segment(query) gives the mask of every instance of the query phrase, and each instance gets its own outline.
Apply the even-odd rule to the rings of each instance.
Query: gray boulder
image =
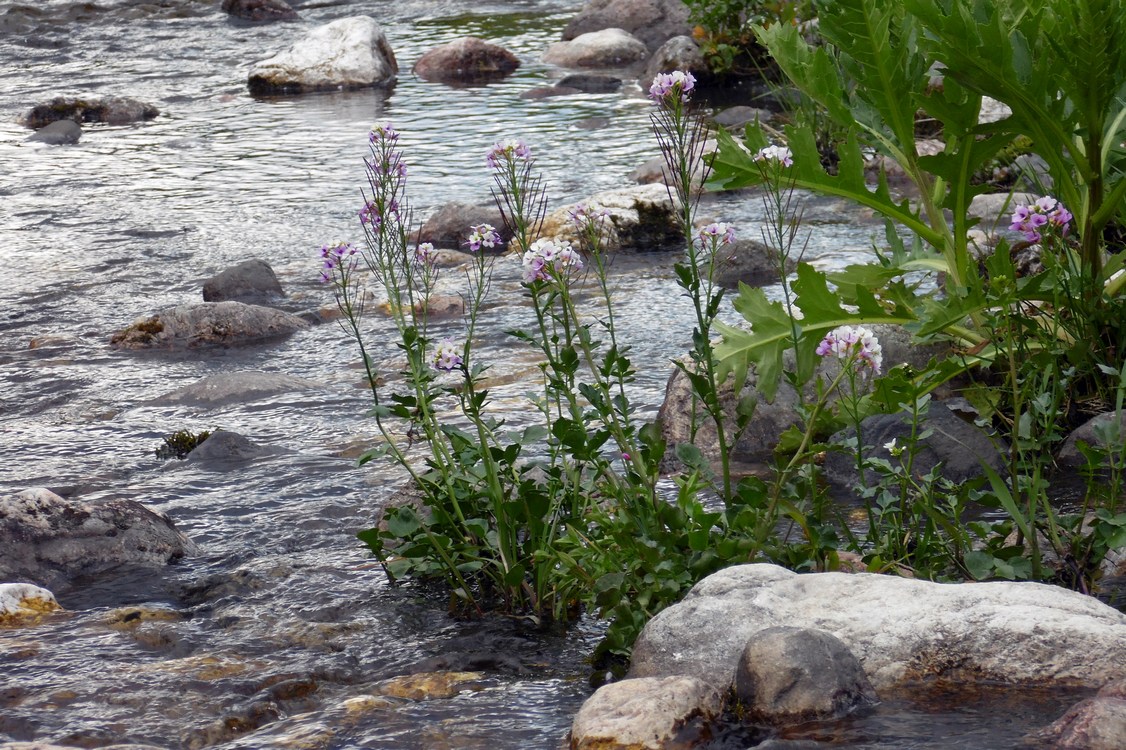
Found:
[[[925,475],[941,463],[941,475],[957,485],[984,476],[983,464],[1000,475],[1006,471],[1006,459],[993,439],[980,428],[960,417],[942,403],[932,403],[926,415],[921,417],[916,435],[929,430],[930,435],[917,441],[917,451],[911,466],[913,475]],[[865,457],[884,458],[895,466],[903,457],[894,457],[885,445],[895,439],[897,447],[906,447],[912,433],[911,419],[909,414],[879,414],[867,418],[860,424]],[[835,493],[841,496],[851,494],[860,483],[855,456],[852,452],[830,451],[823,464],[823,476]],[[840,444],[847,439],[855,439],[856,431],[851,428],[831,437],[830,442]],[[878,475],[869,468],[865,473],[865,483],[870,486],[878,482]]]
[[[502,79],[510,75],[520,67],[520,61],[512,52],[474,37],[464,37],[425,52],[414,65],[413,72],[423,80],[463,85],[485,83]]]
[[[295,315],[271,308],[231,301],[181,306],[163,311],[152,317],[140,319],[112,336],[111,343],[114,347],[124,349],[179,349],[209,346],[227,346],[245,344],[286,336],[309,327],[309,323]]]
[[[880,691],[909,681],[932,678],[1020,685],[1055,685],[1098,686],[1126,677],[1126,615],[1088,596],[1049,585],[1023,582],[945,584],[867,573],[797,574],[774,565],[752,564],[727,568],[704,579],[679,603],[662,611],[646,625],[633,650],[630,677],[697,676],[722,686],[734,680],[740,657],[750,639],[764,629],[780,625],[823,630],[837,637],[856,655],[873,686]]]
[[[751,239],[737,239],[733,245],[721,249],[724,255],[717,264],[715,282],[729,290],[737,290],[740,283],[755,287],[765,286],[779,282],[779,271],[777,262],[773,258],[774,251],[761,242]],[[796,270],[797,263],[791,259],[786,264],[787,274]]]
[[[610,28],[618,28],[629,32],[644,42],[650,51],[656,51],[664,42],[675,36],[692,34],[692,28],[688,21],[689,9],[681,0],[590,0],[566,26],[562,35],[563,40],[571,40],[583,34]]]
[[[572,40],[552,44],[543,55],[543,62],[569,68],[605,68],[626,67],[642,61],[648,57],[649,51],[645,44],[631,34],[619,28],[611,28],[579,35]]]
[[[757,121],[761,123],[770,123],[774,118],[774,113],[769,110],[741,105],[737,105],[725,109],[715,115],[712,120],[715,125],[739,133],[748,125]]]
[[[215,430],[207,438],[189,453],[186,460],[191,463],[215,465],[225,469],[229,464],[243,462],[280,453],[278,449],[260,445],[239,434],[223,430]]]
[[[128,97],[87,98],[69,97],[58,97],[50,101],[34,105],[20,120],[24,126],[34,129],[38,129],[58,120],[71,120],[77,123],[100,123],[112,125],[123,125],[155,118],[161,113],[155,106]]]
[[[441,207],[424,222],[419,234],[419,242],[428,242],[439,248],[462,249],[466,247],[472,225],[490,224],[501,234],[503,243],[492,250],[496,252],[503,252],[505,243],[512,237],[505,228],[503,215],[495,203],[481,205],[456,202],[449,202]]]
[[[691,72],[699,81],[710,76],[710,69],[696,41],[689,35],[677,35],[664,42],[651,56],[639,81],[643,90],[647,92],[655,76],[677,70]]]
[[[224,270],[204,282],[202,293],[204,302],[239,301],[249,303],[258,303],[286,295],[269,263],[259,259],[250,259]]]
[[[857,659],[839,639],[824,631],[783,626],[767,628],[754,634],[741,655],[735,676],[735,694],[750,721],[776,725],[794,724],[816,720],[836,720],[861,707],[872,705],[878,701],[876,693]]]
[[[82,128],[72,120],[67,119],[53,122],[41,128],[25,140],[32,142],[40,142],[52,145],[68,145],[77,143],[82,135]]]
[[[287,3],[283,0],[223,0],[221,9],[234,18],[255,23],[295,20],[299,19],[298,13]]]
[[[256,64],[249,74],[248,83],[251,95],[260,96],[288,95],[325,90],[344,90],[393,85],[397,77],[398,64],[384,32],[374,19],[364,16],[343,18],[315,28],[287,50]]]
[[[1082,701],[1071,708],[1059,719],[1047,727],[1025,737],[1025,746],[1055,750],[1120,750],[1126,747],[1126,681],[1121,679],[1104,686],[1094,697]]]
[[[1079,449],[1080,442],[1094,448],[1116,450],[1121,450],[1121,446],[1116,446],[1103,439],[1108,436],[1113,437],[1116,420],[1119,440],[1126,439],[1126,409],[1121,413],[1107,412],[1095,416],[1071,432],[1061,446],[1057,460],[1057,466],[1066,472],[1074,472],[1086,465],[1087,461]]]
[[[576,89],[582,92],[591,94],[612,93],[620,90],[623,82],[620,78],[608,75],[588,73],[576,73],[565,76],[556,83],[557,86]]]
[[[216,374],[175,390],[157,399],[160,404],[183,404],[214,408],[230,404],[238,404],[303,390],[323,389],[324,385],[320,382],[283,373],[243,371]]]
[[[47,489],[35,488],[0,498],[0,580],[30,582],[53,589],[82,577],[99,575],[122,566],[159,567],[176,561],[195,552],[195,545],[177,530],[169,518],[134,501],[120,499],[91,503],[63,498]]]
[[[674,213],[674,202],[663,185],[646,185],[635,187],[605,191],[594,195],[582,202],[586,206],[606,209],[609,213],[606,225],[607,235],[604,239],[603,250],[608,252],[625,251],[651,251],[664,249],[683,240]],[[540,236],[561,238],[574,242],[579,240],[578,232],[570,215],[578,204],[571,204],[547,214],[540,231]]]
[[[663,678],[630,679],[601,686],[583,705],[573,721],[570,740],[570,750],[662,750],[675,747],[690,747],[693,736],[699,739],[706,727],[720,715],[723,709],[723,697],[720,691],[704,680],[691,677],[674,676]]]

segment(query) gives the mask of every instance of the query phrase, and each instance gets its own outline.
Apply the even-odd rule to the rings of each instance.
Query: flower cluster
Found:
[[[722,222],[709,224],[698,231],[697,235],[699,243],[702,247],[714,249],[716,247],[734,243],[736,236],[734,225]]]
[[[321,276],[321,282],[326,283],[331,282],[337,274],[345,277],[357,268],[358,262],[357,254],[358,250],[350,243],[341,242],[333,245],[325,245],[320,248],[320,254],[323,260]]]
[[[478,252],[482,247],[492,249],[502,242],[501,236],[492,225],[486,223],[470,226],[471,232],[468,238],[468,247],[471,252]]]
[[[1030,242],[1038,242],[1041,238],[1040,230],[1046,227],[1053,230],[1061,236],[1067,233],[1069,223],[1074,216],[1056,199],[1049,196],[1038,198],[1032,205],[1020,205],[1015,209],[1012,219],[1011,230],[1023,233],[1026,240]]]
[[[462,354],[464,346],[456,343],[451,339],[443,339],[438,345],[434,354],[433,366],[440,371],[450,372],[462,367],[464,361]]]
[[[574,249],[569,241],[541,238],[535,241],[523,257],[523,282],[530,284],[535,282],[549,279],[553,273],[576,272],[582,269],[583,265],[579,252]]]
[[[374,144],[378,141],[383,141],[393,143],[398,142],[399,134],[389,122],[374,124],[369,134],[369,142]]]
[[[380,124],[373,127],[369,135],[369,142],[371,146],[372,158],[364,159],[369,171],[376,176],[384,176],[402,179],[406,177],[407,171],[407,166],[402,157],[402,153],[397,146],[399,134],[390,124]]]
[[[694,88],[696,81],[692,73],[678,70],[670,73],[661,73],[655,76],[649,90],[649,95],[652,100],[658,103],[662,103],[678,97],[683,104],[689,101],[689,94]]]
[[[820,342],[816,349],[816,354],[822,357],[832,355],[842,362],[854,362],[857,369],[864,374],[878,375],[882,365],[882,348],[874,333],[866,327],[845,325],[834,329]]]
[[[770,162],[780,164],[784,167],[790,167],[793,163],[791,150],[785,146],[770,145],[761,149],[754,155],[753,160],[756,162]]]
[[[415,247],[414,258],[415,263],[421,266],[434,266],[437,261],[437,252],[433,244],[428,242],[422,242]]]
[[[489,151],[486,158],[488,166],[493,169],[502,169],[514,161],[530,162],[531,158],[531,150],[524,141],[516,139],[509,139],[496,143]]]
[[[568,210],[568,214],[571,221],[577,228],[584,229],[596,223],[611,218],[611,213],[607,208],[595,205],[589,205],[585,203],[579,203]]]

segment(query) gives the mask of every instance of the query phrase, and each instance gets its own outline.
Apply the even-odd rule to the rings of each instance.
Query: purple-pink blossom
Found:
[[[1028,242],[1039,242],[1042,238],[1041,230],[1050,230],[1062,237],[1067,234],[1072,215],[1055,197],[1046,196],[1037,199],[1030,205],[1018,205],[1014,212],[1010,229],[1021,232]]]
[[[323,260],[322,264],[321,281],[325,283],[331,282],[337,274],[345,276],[353,271],[358,266],[357,249],[350,243],[341,242],[331,245],[325,245],[320,248],[320,255]]]
[[[734,243],[736,235],[734,226],[724,222],[718,222],[709,224],[699,230],[697,235],[702,246],[714,248],[720,246]]]
[[[493,248],[502,242],[501,236],[492,225],[486,223],[470,226],[471,232],[468,238],[468,247],[471,252],[476,252],[483,248]]]
[[[785,146],[771,145],[761,149],[754,155],[753,160],[757,162],[772,162],[780,164],[784,167],[789,167],[793,165],[792,154],[791,150]]]
[[[458,369],[462,366],[464,362],[462,354],[464,350],[464,344],[459,344],[448,338],[442,340],[438,345],[435,351],[433,361],[433,365],[436,369],[448,372]]]
[[[853,362],[861,374],[879,375],[882,364],[882,348],[875,334],[866,327],[845,325],[834,329],[817,345],[816,354],[823,357],[832,355],[842,362]]]
[[[679,98],[682,103],[689,102],[689,94],[694,88],[696,81],[693,75],[689,72],[677,70],[669,73],[661,73],[655,76],[649,90],[649,95],[652,100],[658,103],[664,103],[672,99]]]
[[[554,274],[570,273],[580,271],[583,267],[581,256],[569,241],[544,238],[540,238],[525,252],[522,260],[523,270],[523,280],[528,284],[549,279]]]
[[[512,162],[519,161],[527,162],[531,160],[531,151],[529,147],[524,141],[517,139],[510,139],[493,144],[487,155],[486,159],[488,166],[493,169],[502,169]]]
[[[415,249],[414,258],[415,262],[419,265],[426,266],[434,266],[437,260],[437,252],[433,244],[428,242],[418,243]]]
[[[591,204],[579,203],[567,210],[569,217],[573,224],[580,229],[584,229],[588,226],[607,219],[611,216],[610,212],[607,208]]]

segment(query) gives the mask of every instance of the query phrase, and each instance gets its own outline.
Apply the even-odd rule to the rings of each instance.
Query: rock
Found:
[[[1068,710],[1062,717],[1046,728],[1030,734],[1024,740],[1026,746],[1056,750],[1120,750],[1126,747],[1126,680],[1120,679],[1105,686],[1093,697],[1080,702]]]
[[[664,187],[659,185],[646,185],[637,187],[612,190],[596,194],[581,203],[607,209],[611,213],[607,221],[607,236],[604,240],[603,251],[610,252],[625,250],[640,251],[660,250],[683,240],[675,219],[673,201]],[[540,232],[541,236],[562,238],[576,243],[579,238],[569,214],[578,204],[572,204],[551,213],[545,218]]]
[[[0,587],[0,627],[6,628],[16,626],[35,624],[45,615],[62,609],[51,591],[28,583],[2,583]]]
[[[520,98],[530,100],[539,100],[559,96],[568,96],[583,93],[579,89],[575,88],[560,86],[537,87],[521,92]]]
[[[110,97],[102,99],[92,98],[58,97],[48,102],[35,105],[21,119],[21,124],[29,128],[38,129],[58,120],[71,120],[77,123],[102,123],[112,125],[122,125],[152,119],[161,114],[155,106],[128,97]]]
[[[774,114],[769,110],[741,105],[737,105],[725,109],[714,116],[712,120],[715,125],[736,132],[741,133],[746,126],[755,122],[768,123],[774,119]]]
[[[921,418],[917,434],[929,429],[931,435],[916,441],[918,449],[912,465],[912,473],[924,476],[941,463],[941,475],[955,484],[960,484],[985,475],[981,462],[1000,475],[1006,472],[1006,460],[992,439],[981,429],[958,416],[941,402],[931,403],[927,414]],[[861,436],[866,449],[865,456],[888,459],[895,467],[899,460],[891,455],[885,444],[895,440],[898,447],[906,447],[912,433],[910,414],[878,414],[864,419],[861,425]],[[830,451],[823,464],[823,476],[837,496],[851,496],[860,485],[855,456],[850,452]],[[851,428],[833,436],[829,441],[839,445],[846,439],[855,438],[855,430]],[[865,482],[870,486],[878,483],[878,476],[873,470],[866,470]]]
[[[1126,439],[1126,408],[1122,413],[1106,412],[1095,416],[1071,432],[1064,441],[1057,456],[1057,466],[1064,474],[1073,473],[1086,466],[1087,460],[1079,450],[1080,441],[1093,448],[1109,448],[1116,450],[1121,447],[1105,441],[1102,436],[1113,436],[1114,422],[1118,422],[1117,428],[1120,439]],[[1107,466],[1111,456],[1106,456],[1102,465]]]
[[[473,225],[488,224],[492,226],[502,235],[502,243],[493,249],[494,252],[504,252],[504,246],[512,237],[505,226],[503,215],[495,203],[480,205],[456,202],[451,202],[444,205],[428,218],[421,228],[418,239],[419,242],[429,242],[440,248],[465,248]]]
[[[286,295],[272,268],[265,261],[258,259],[250,259],[223,271],[204,282],[202,294],[204,302],[218,302],[231,300],[250,303],[256,303]]]
[[[583,34],[571,40],[552,44],[543,55],[543,62],[569,68],[607,68],[628,66],[642,61],[648,56],[649,52],[645,44],[629,33],[619,28],[609,28],[600,31]]]
[[[733,245],[722,249],[726,256],[720,260],[716,269],[715,280],[719,285],[731,290],[737,290],[740,283],[755,287],[765,286],[779,282],[779,271],[777,263],[772,257],[774,251],[762,243],[752,239],[737,239]],[[787,274],[796,271],[797,263],[791,258],[787,264]]]
[[[32,742],[7,742],[0,745],[0,750],[76,750],[76,746],[70,745],[65,746],[42,742],[34,741]],[[146,744],[115,744],[111,745],[98,745],[99,750],[164,750],[163,748]]]
[[[483,682],[485,675],[480,672],[432,672],[398,676],[381,682],[376,688],[376,694],[416,701],[443,699],[448,699],[467,691],[481,691],[484,687]]]
[[[230,404],[239,404],[303,390],[323,389],[324,385],[318,381],[282,373],[247,371],[220,373],[210,376],[170,392],[158,398],[157,404],[186,404],[213,408]]]
[[[906,180],[906,173],[900,164],[890,157],[880,154],[876,154],[865,162],[865,169],[870,179],[876,180],[881,172],[890,180]],[[928,156],[942,153],[945,148],[945,143],[938,139],[930,138],[917,140],[915,144],[916,151],[919,156]]]
[[[704,680],[684,675],[660,678],[631,679],[603,685],[585,702],[573,721],[570,739],[570,750],[661,750],[674,747],[692,747],[690,736],[704,734],[708,724],[719,716],[723,709],[723,698],[720,691]]]
[[[102,574],[121,566],[163,566],[195,552],[195,545],[178,531],[166,515],[151,510],[132,500],[112,500],[94,503],[65,499],[46,489],[36,488],[0,498],[0,579],[26,581],[53,588],[77,578]]]
[[[652,157],[631,173],[631,177],[639,184],[664,184],[668,182],[667,166],[663,155],[657,155]],[[693,184],[698,188],[703,185],[705,173],[705,166],[702,160],[697,160],[692,173]],[[717,147],[717,141],[713,139],[708,139],[704,142],[702,154],[706,155],[714,153]]]
[[[279,21],[296,20],[300,18],[297,12],[283,0],[223,0],[221,10],[238,19],[257,23]]]
[[[680,0],[590,0],[567,25],[562,34],[562,40],[571,40],[583,34],[610,28],[619,28],[632,34],[645,43],[650,51],[656,51],[664,42],[675,36],[692,34],[692,28],[688,20],[689,8]]]
[[[288,335],[309,327],[308,323],[297,316],[271,308],[231,301],[179,306],[159,313],[149,318],[142,318],[112,336],[111,344],[117,348],[138,350],[161,348],[165,349],[188,348],[217,345],[222,346],[245,344]]]
[[[974,196],[967,210],[968,217],[981,220],[980,227],[989,232],[996,230],[1007,230],[1011,223],[1011,217],[1016,207],[1023,204],[1028,205],[1033,203],[1040,196],[1029,193],[988,193]]]
[[[474,37],[464,37],[425,52],[414,65],[413,72],[423,80],[457,84],[482,84],[502,79],[513,73],[520,65],[520,61],[512,52]]]
[[[343,90],[393,85],[398,73],[398,64],[384,32],[374,19],[363,15],[339,19],[315,28],[289,49],[254,66],[248,77],[249,92],[256,96],[288,95],[325,90]]]
[[[222,464],[247,461],[274,454],[277,450],[259,445],[244,436],[224,430],[215,430],[207,438],[189,453],[186,460],[193,463]]]
[[[556,86],[576,89],[582,92],[591,94],[612,93],[620,90],[623,81],[619,78],[607,75],[580,73],[568,75],[557,81]]]
[[[858,708],[876,703],[878,698],[858,660],[839,639],[821,630],[789,627],[770,627],[755,633],[742,653],[735,675],[735,694],[750,721],[776,725],[839,719]]]
[[[659,74],[678,70],[692,73],[700,82],[711,77],[710,68],[695,40],[689,35],[677,35],[664,42],[651,56],[646,64],[644,72],[639,80],[639,86],[647,93],[654,78]]]
[[[945,584],[867,573],[797,574],[767,563],[730,567],[701,580],[681,602],[660,612],[648,623],[634,646],[630,677],[697,676],[722,686],[733,680],[740,657],[749,639],[761,630],[779,625],[822,630],[836,636],[856,655],[875,688],[880,691],[911,680],[946,678],[962,682],[993,682],[1005,684],[1097,686],[1126,676],[1126,615],[1093,598],[1047,584],[1004,582]]]
[[[40,142],[52,145],[68,145],[77,143],[82,135],[82,128],[72,120],[66,119],[53,122],[41,128],[25,140],[32,142]]]
[[[1037,154],[1021,154],[1013,160],[1011,168],[1018,173],[1016,189],[1035,193],[1039,195],[1046,195],[1051,193],[1054,182],[1051,176],[1049,166],[1045,160]]]
[[[774,400],[768,403],[757,393],[754,371],[749,371],[743,389],[737,397],[730,379],[720,385],[719,394],[729,428],[733,427],[738,404],[741,398],[754,398],[757,402],[749,425],[732,448],[732,459],[737,463],[760,464],[771,462],[780,436],[791,426],[797,425],[797,392],[784,380],[780,382]],[[687,377],[677,367],[670,376],[664,400],[658,412],[658,422],[669,449],[662,471],[673,471],[677,468],[673,454],[676,443],[692,441],[708,461],[719,461],[718,439],[713,425],[709,419],[702,419],[693,440],[692,433],[693,396]],[[883,350],[885,371],[900,363],[906,363],[918,369],[924,367],[931,357],[943,355],[944,349],[938,345],[918,345],[913,343],[911,334],[897,325],[872,325],[872,329],[880,340]],[[828,383],[839,372],[836,361],[825,359],[819,365],[823,377]],[[784,359],[785,367],[792,370],[794,364],[792,352],[787,352]],[[948,389],[936,390],[936,398],[948,394]],[[812,398],[815,392],[810,386],[805,396]]]

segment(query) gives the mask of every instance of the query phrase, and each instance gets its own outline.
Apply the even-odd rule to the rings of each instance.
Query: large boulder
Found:
[[[464,37],[432,49],[423,54],[413,67],[413,72],[423,80],[465,85],[486,83],[502,79],[513,73],[520,65],[520,61],[512,52],[474,37]]]
[[[249,259],[217,274],[204,282],[202,293],[204,302],[238,301],[249,303],[257,303],[285,296],[285,294],[272,268],[265,261],[258,259]]]
[[[111,345],[124,349],[173,349],[246,344],[290,335],[295,332],[309,327],[308,323],[297,316],[272,308],[231,301],[179,306],[163,311],[152,317],[140,319],[112,336]]]
[[[160,397],[157,402],[161,404],[185,404],[194,406],[214,408],[232,404],[239,404],[303,390],[324,389],[324,383],[284,373],[268,372],[239,371],[218,373],[177,389]]]
[[[34,105],[21,119],[21,124],[32,129],[38,129],[58,120],[71,120],[77,123],[99,123],[113,125],[123,125],[155,118],[159,115],[159,110],[153,105],[126,97],[89,98],[81,97],[57,97],[51,101]]]
[[[720,715],[723,709],[723,694],[703,679],[675,676],[666,678],[634,679],[607,684],[601,687],[583,705],[573,721],[570,740],[570,750],[662,750],[673,747],[689,747],[692,734],[698,734]]]
[[[47,489],[35,488],[0,498],[0,580],[27,581],[52,589],[82,577],[102,574],[122,566],[158,567],[175,562],[195,551],[195,545],[177,530],[169,518],[134,501],[121,499],[92,503],[63,498]]]
[[[284,0],[223,0],[221,10],[229,14],[232,18],[257,23],[299,19],[298,13]]]
[[[566,26],[562,35],[563,40],[571,40],[583,34],[610,28],[619,28],[631,33],[645,43],[650,51],[655,51],[666,41],[675,36],[692,34],[692,28],[688,21],[689,9],[681,0],[590,0]]]
[[[374,19],[363,15],[340,19],[315,28],[287,50],[256,64],[249,74],[248,83],[251,94],[265,96],[295,94],[325,90],[343,90],[392,85],[397,79],[398,64],[384,32]]]
[[[629,66],[645,60],[650,55],[646,45],[630,33],[618,28],[613,28],[583,34],[570,41],[561,42],[551,45],[543,55],[543,62],[569,68],[608,68]]]
[[[472,226],[486,224],[493,226],[502,236],[502,243],[492,249],[496,252],[503,252],[511,236],[505,227],[503,215],[495,203],[479,205],[457,202],[450,202],[441,207],[425,221],[419,232],[418,242],[430,242],[437,248],[462,249],[467,248],[468,240]]]
[[[612,252],[624,250],[649,251],[665,249],[683,239],[675,218],[675,205],[666,188],[660,185],[646,185],[600,192],[580,204],[609,211],[603,245],[603,251]],[[556,237],[574,242],[580,239],[571,215],[580,203],[565,206],[547,215],[540,230],[541,236]]]
[[[1049,585],[1023,582],[945,584],[867,573],[797,574],[771,564],[749,564],[721,570],[698,583],[681,602],[662,611],[646,625],[633,650],[630,677],[685,675],[706,678],[718,686],[731,684],[745,645],[763,629],[782,625],[823,630],[837,637],[856,655],[877,691],[913,680],[933,678],[1021,685],[1053,685],[1099,686],[1126,676],[1126,615],[1088,596]]]
[[[677,35],[664,42],[649,58],[639,82],[643,89],[647,92],[653,80],[659,74],[678,70],[692,73],[697,80],[706,80],[711,77],[710,68],[699,46],[691,36]]]
[[[53,594],[48,590],[28,583],[2,583],[0,587],[0,628],[35,624],[45,615],[61,609]]]

